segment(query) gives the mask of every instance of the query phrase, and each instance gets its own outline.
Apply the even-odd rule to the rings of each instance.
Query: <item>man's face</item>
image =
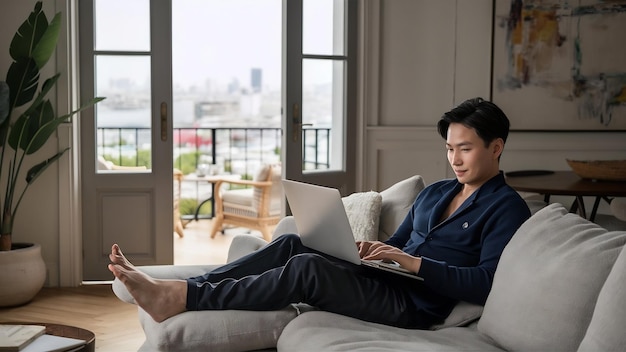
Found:
[[[451,123],[448,129],[446,144],[448,160],[459,182],[474,187],[479,187],[499,172],[499,167],[498,156],[501,154],[503,143],[501,139],[493,140],[487,148],[484,141],[477,134],[475,130],[458,123]]]

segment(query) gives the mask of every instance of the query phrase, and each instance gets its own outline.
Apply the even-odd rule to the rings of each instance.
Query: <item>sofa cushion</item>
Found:
[[[448,316],[442,323],[434,325],[429,329],[434,330],[438,330],[447,327],[453,327],[466,326],[480,318],[483,310],[483,306],[462,301],[454,307],[452,311]]]
[[[562,350],[569,351],[576,350],[584,336],[590,321],[598,294],[626,240],[626,232],[609,232],[595,224],[567,211],[561,204],[553,203],[540,210],[521,226],[504,250],[495,275],[493,286],[484,308],[483,314],[478,323],[478,330],[491,338],[506,350]]]
[[[272,237],[272,241],[273,240],[280,236],[284,234],[298,234],[298,230],[295,221],[294,217],[291,215],[285,217],[281,219],[274,229]]]
[[[610,208],[613,215],[618,219],[622,221],[626,221],[626,198],[614,198],[610,203]]]
[[[622,351],[626,346],[626,335],[624,331],[626,323],[626,247],[621,252],[600,292],[593,314],[591,321],[584,338],[579,347],[579,351]]]
[[[242,189],[234,189],[227,192],[223,192],[222,197],[224,204],[234,204],[253,208],[253,194],[254,192],[252,188],[244,188]]]
[[[382,197],[381,214],[379,224],[379,240],[384,241],[393,235],[408,213],[412,206],[417,196],[425,187],[424,182],[422,177],[418,175],[414,175],[391,186],[380,193]]]
[[[404,329],[368,322],[332,313],[320,311],[311,311],[300,315],[286,326],[278,341],[277,351],[390,351],[502,351],[495,345],[472,328],[448,328],[436,331]]]
[[[297,310],[290,306],[282,310],[276,311],[236,311],[230,310],[209,312],[205,311],[186,312],[167,319],[161,323],[157,323],[143,310],[139,308],[139,317],[142,327],[146,332],[146,341],[140,350],[145,351],[233,351],[256,350],[275,347],[278,339],[284,328],[289,322],[297,316]]]
[[[378,236],[379,222],[381,208],[382,198],[380,194],[376,192],[371,191],[369,192],[358,192],[342,198],[342,200],[355,240],[360,241],[370,241],[377,240]]]

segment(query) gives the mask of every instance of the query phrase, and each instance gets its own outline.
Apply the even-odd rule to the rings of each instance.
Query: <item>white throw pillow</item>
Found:
[[[382,197],[379,193],[372,191],[367,192],[362,192],[354,193],[342,199],[348,218],[351,227],[356,241],[372,241],[378,239],[379,220],[381,211]]]

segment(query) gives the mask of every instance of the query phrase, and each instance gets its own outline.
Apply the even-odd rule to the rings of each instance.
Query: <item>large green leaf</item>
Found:
[[[32,100],[37,90],[39,79],[39,71],[33,58],[26,58],[12,63],[7,74],[7,84],[9,85],[10,93],[10,103],[11,109],[25,104]]]
[[[8,135],[10,124],[10,123],[9,119],[7,119],[2,123],[0,123],[0,147],[2,147],[5,145],[5,141]],[[0,150],[0,154],[1,156],[1,152]]]
[[[71,148],[66,148],[59,152],[52,157],[32,167],[27,173],[26,177],[26,181],[28,184],[32,184],[48,167],[62,156],[66,152]]]
[[[57,118],[55,119],[53,108],[48,99],[37,106],[35,110],[29,114],[24,114],[19,117],[15,123],[9,137],[9,145],[14,149],[21,148],[27,155],[39,149],[56,129],[56,128],[62,121],[56,122]],[[34,143],[36,138],[38,143]],[[41,139],[44,139],[42,144]]]
[[[9,87],[7,83],[3,81],[0,81],[0,126],[8,119],[10,110],[9,98],[10,96]],[[2,140],[0,137],[0,141]]]
[[[10,96],[9,87],[6,82],[0,82],[0,148],[4,147],[6,139],[7,138],[10,126]],[[2,160],[2,154],[0,151],[0,160]]]
[[[21,143],[22,136],[26,134],[25,130],[27,129],[31,115],[27,115],[23,114],[15,122],[10,130],[8,141],[9,146],[16,151]]]
[[[54,52],[56,48],[61,27],[61,13],[57,13],[50,23],[47,27],[46,30],[40,40],[36,42],[36,45],[33,50],[32,56],[40,70],[46,64]]]
[[[47,101],[42,104],[42,109],[38,109],[35,115],[37,119],[31,119],[31,123],[27,130],[27,135],[28,141],[22,141],[21,147],[25,152],[27,154],[32,154],[41,148],[55,131],[60,124],[67,121],[68,115],[61,117],[54,118],[54,112],[50,103]]]
[[[29,115],[24,114],[17,119],[9,137],[9,145],[15,149],[20,148],[27,154],[31,154],[39,150],[56,130],[61,123],[65,122],[72,116],[80,111],[92,106],[105,98],[95,98],[69,114],[58,117],[54,117],[54,112],[50,103],[48,100],[43,102]]]
[[[60,77],[60,73],[57,74],[46,80],[42,86],[42,90],[32,103],[31,105],[17,120],[14,127],[11,132],[11,136],[9,140],[9,143],[12,148],[17,149],[18,143],[22,149],[26,149],[32,137],[36,132],[37,126],[41,126],[45,121],[38,124],[40,125],[33,124],[38,120],[31,116],[39,114],[42,112],[35,112],[35,110],[41,110],[44,96],[52,89]],[[46,122],[49,121],[54,117],[53,114],[45,115],[47,118]],[[28,130],[32,131],[29,135],[27,132]]]
[[[40,1],[35,4],[34,10],[18,29],[11,42],[9,51],[12,58],[16,61],[26,58],[32,57],[32,52],[36,45],[43,36],[48,26],[48,22],[44,12],[42,10],[42,3]]]
[[[32,102],[30,107],[22,115],[28,115],[32,113],[41,104],[48,92],[54,88],[54,86],[60,77],[60,73],[57,74],[50,78],[45,81],[40,92],[37,96]]]
[[[97,97],[86,103],[77,109],[63,116],[51,119],[47,116],[42,116],[40,121],[47,121],[33,137],[32,141],[27,149],[25,149],[26,154],[31,154],[35,152],[41,148],[46,142],[52,133],[54,133],[60,124],[66,122],[74,115],[81,111],[91,107],[105,98]]]
[[[50,136],[54,133],[59,124],[64,121],[59,118],[55,118],[55,114],[52,106],[49,100],[45,100],[29,115],[23,115],[16,123],[16,127],[24,127],[19,136],[15,137],[12,131],[9,142],[13,148],[16,146],[15,142],[19,141],[19,147],[27,153],[25,154],[30,154],[42,147]],[[54,120],[61,120],[57,122]]]
[[[10,101],[12,108],[23,105],[30,101],[35,95],[39,80],[39,71],[48,61],[54,52],[56,48],[61,27],[61,13],[57,13],[49,24],[43,11],[41,2],[37,2],[33,11],[23,23],[15,34],[11,42],[9,50],[10,54],[14,61],[10,67],[7,77],[7,83],[9,84],[11,95]]]

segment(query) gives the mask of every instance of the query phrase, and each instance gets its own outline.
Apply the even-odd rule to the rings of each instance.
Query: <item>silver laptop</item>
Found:
[[[416,274],[401,267],[396,263],[387,263],[380,261],[362,260],[359,255],[352,230],[338,189],[309,184],[290,180],[282,180],[283,188],[303,244],[308,247],[332,256],[358,265],[362,264],[415,279],[424,280]]]

